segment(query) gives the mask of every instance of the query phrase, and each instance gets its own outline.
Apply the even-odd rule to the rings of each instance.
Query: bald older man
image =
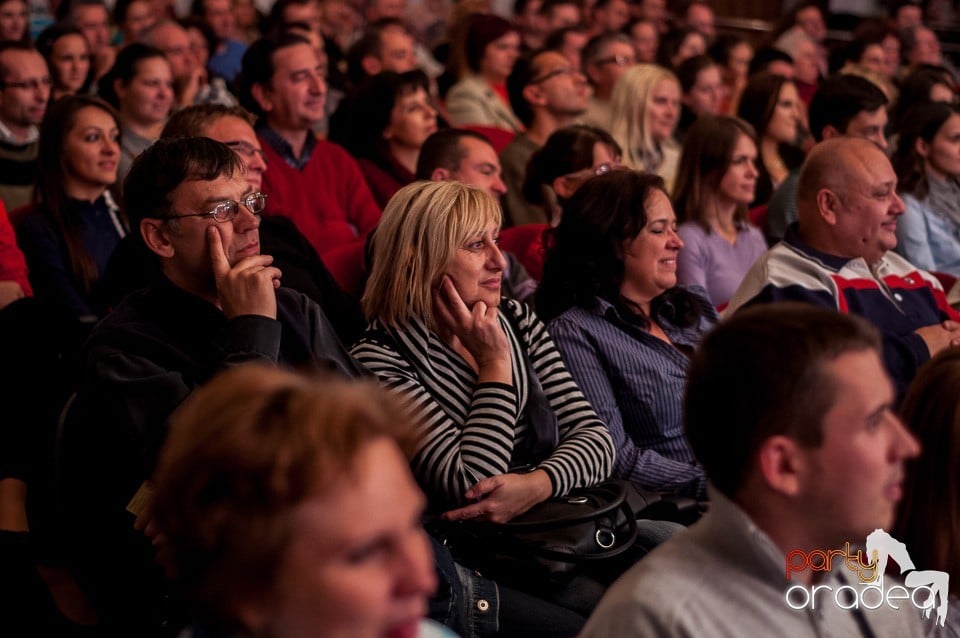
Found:
[[[802,301],[862,316],[882,331],[885,364],[901,394],[921,364],[944,348],[960,345],[960,315],[949,306],[937,280],[891,251],[897,244],[895,232],[899,216],[904,212],[904,204],[896,192],[897,179],[889,160],[876,145],[865,139],[844,137],[823,141],[812,150],[801,170],[798,186],[798,222],[789,227],[783,241],[769,250],[749,271],[724,313],[725,317],[746,305],[787,300]]]

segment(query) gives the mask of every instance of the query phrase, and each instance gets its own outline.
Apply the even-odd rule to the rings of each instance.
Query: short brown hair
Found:
[[[171,139],[202,136],[204,130],[216,121],[224,117],[235,117],[253,125],[253,116],[244,109],[238,106],[227,106],[219,104],[199,104],[186,107],[176,112],[169,118],[160,135],[161,139]]]
[[[836,400],[836,389],[824,366],[847,352],[869,350],[880,353],[881,343],[877,330],[861,318],[801,303],[771,303],[754,306],[738,312],[708,335],[691,362],[685,398],[686,433],[694,453],[713,485],[728,497],[734,497],[753,471],[760,446],[772,436],[785,435],[808,447],[817,447],[823,442],[822,420]]]
[[[289,512],[307,498],[328,489],[352,471],[355,458],[368,443],[386,436],[398,442],[406,455],[412,453],[412,431],[392,397],[372,382],[309,377],[253,363],[225,372],[192,394],[174,414],[155,474],[154,519],[167,540],[163,556],[169,570],[201,613],[236,625],[238,603],[270,593],[288,541]]]

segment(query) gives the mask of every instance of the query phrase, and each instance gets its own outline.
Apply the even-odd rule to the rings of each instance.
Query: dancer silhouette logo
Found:
[[[933,570],[917,570],[905,545],[883,530],[877,529],[866,537],[865,549],[852,550],[848,541],[842,549],[804,551],[794,550],[786,555],[786,580],[790,581],[793,574],[804,572],[830,572],[841,566],[857,576],[857,584],[813,584],[809,586],[798,584],[789,587],[785,593],[785,603],[793,609],[816,609],[817,605],[834,604],[844,609],[876,609],[885,604],[896,610],[909,603],[923,612],[928,620],[935,608],[937,613],[936,621],[940,626],[944,625],[948,608],[949,574]],[[884,576],[890,558],[898,565],[904,582],[885,587]]]

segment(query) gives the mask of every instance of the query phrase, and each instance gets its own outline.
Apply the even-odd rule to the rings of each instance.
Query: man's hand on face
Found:
[[[206,232],[214,278],[221,308],[227,319],[243,315],[259,315],[275,319],[277,315],[276,295],[275,290],[280,286],[281,270],[271,266],[273,259],[270,255],[257,255],[246,257],[231,267],[223,246],[220,234],[215,226],[210,226]]]

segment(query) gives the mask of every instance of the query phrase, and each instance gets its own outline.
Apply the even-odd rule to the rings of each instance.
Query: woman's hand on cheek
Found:
[[[512,370],[509,343],[498,318],[498,307],[489,307],[482,302],[474,303],[472,309],[467,307],[449,276],[444,276],[434,297],[434,306],[437,323],[453,332],[477,363],[481,381],[496,381],[512,384]]]

